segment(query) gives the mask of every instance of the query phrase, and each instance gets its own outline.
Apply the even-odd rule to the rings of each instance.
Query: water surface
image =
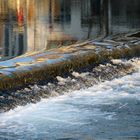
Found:
[[[19,107],[12,111],[6,113],[0,114],[0,139],[2,140],[6,139],[11,140],[19,139],[20,140],[34,139],[45,140],[49,139],[50,140],[107,140],[111,139],[116,140],[136,140],[140,139],[140,76],[140,72],[130,75],[117,79],[110,82],[108,81],[92,87],[87,89],[83,89],[79,91],[70,92],[63,96],[43,100],[36,104],[31,104],[25,107]]]
[[[102,13],[101,11],[100,0],[0,0],[0,56],[1,60],[9,59],[23,54],[27,52],[31,52],[58,47],[69,44],[73,43],[76,41],[82,40],[93,39],[102,35],[101,25],[103,25],[101,17]],[[140,27],[140,0],[110,0],[108,11],[109,15],[109,20],[108,24],[110,34],[115,34],[123,32],[128,32],[138,30]]]

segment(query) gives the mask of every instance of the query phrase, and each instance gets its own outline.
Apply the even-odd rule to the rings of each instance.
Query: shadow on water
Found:
[[[104,14],[101,5],[101,0],[40,0],[42,1],[34,0],[15,0],[11,1],[7,0],[0,0],[0,54],[1,60],[4,60],[12,58],[28,52],[38,51],[75,43],[77,41],[89,39],[93,39],[102,35],[103,26],[107,27],[108,32],[112,34],[134,31],[140,29],[140,9],[139,11],[140,1],[138,0],[114,0],[113,1],[108,0],[107,11],[105,7],[106,14]],[[104,21],[101,17],[104,15],[109,21]]]

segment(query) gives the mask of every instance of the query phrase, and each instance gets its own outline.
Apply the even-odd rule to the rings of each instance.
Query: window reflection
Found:
[[[0,0],[0,52],[1,60],[8,59],[18,56],[22,54],[35,51],[39,51],[44,49],[48,49],[59,46],[68,44],[73,43],[78,40],[83,40],[96,37],[101,35],[101,24],[102,26],[100,0],[39,0]],[[139,7],[140,3],[139,0],[128,0],[126,3],[126,0],[114,0],[113,3],[110,0],[110,5],[111,7],[109,12],[111,16],[109,22],[111,26],[109,26],[111,33],[124,32],[137,29],[140,27],[139,22],[140,24],[140,12]]]

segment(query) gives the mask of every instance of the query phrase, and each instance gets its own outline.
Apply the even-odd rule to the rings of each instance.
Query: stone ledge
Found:
[[[0,63],[0,91],[22,88],[23,87],[30,84],[34,84],[45,80],[49,81],[53,80],[56,76],[71,72],[71,71],[81,69],[85,67],[90,67],[88,66],[93,65],[95,66],[101,63],[107,62],[112,59],[116,59],[138,57],[140,56],[140,38],[128,37],[121,38],[117,38],[110,40],[105,39],[99,42],[95,41],[89,41],[82,43],[64,47],[53,49],[48,51],[32,53],[33,54],[28,54],[9,60],[1,62]]]

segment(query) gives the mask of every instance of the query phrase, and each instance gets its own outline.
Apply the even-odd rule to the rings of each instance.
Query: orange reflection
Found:
[[[61,0],[9,0],[0,0],[0,18],[2,18],[2,14],[5,15],[6,20],[3,20],[5,26],[1,26],[0,31],[1,31],[0,38],[0,42],[4,41],[3,42],[4,46],[7,46],[6,51],[8,52],[4,53],[8,56],[8,55],[13,56],[18,55],[25,52],[38,51],[44,49],[49,49],[51,45],[49,44],[55,44],[54,46],[56,47],[66,41],[70,41],[75,40],[66,29],[67,27],[62,28],[65,21],[66,21],[67,11],[69,11],[70,5],[66,3],[66,0],[65,0],[65,4],[64,3],[63,5]],[[64,5],[69,6],[69,9],[65,7],[63,8]],[[67,23],[70,24],[70,20],[68,20]],[[3,13],[4,10],[4,14]]]
[[[22,9],[24,9],[22,4],[20,0],[17,0],[17,18],[18,24],[19,26],[23,26],[24,20],[24,10]]]

